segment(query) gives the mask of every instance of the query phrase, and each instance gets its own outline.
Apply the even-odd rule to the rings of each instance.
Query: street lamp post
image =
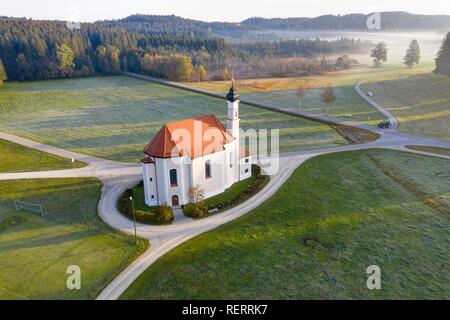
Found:
[[[136,217],[135,213],[134,200],[132,196],[130,196],[130,199],[132,204],[133,218],[134,226],[135,242],[136,247],[137,245],[137,238],[136,221]]]

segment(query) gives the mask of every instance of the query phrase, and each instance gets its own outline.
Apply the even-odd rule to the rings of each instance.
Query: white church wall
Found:
[[[202,157],[196,158],[192,160],[192,180],[193,186],[198,185],[205,190],[204,197],[208,198],[225,191],[225,180],[224,167],[226,164],[225,155],[226,157],[226,151],[221,151]],[[205,177],[205,164],[207,160],[211,161],[211,171],[212,175],[209,179]]]
[[[226,163],[224,167],[225,175],[224,181],[225,183],[225,187],[226,189],[230,187],[234,184],[237,179],[236,176],[235,168],[235,164],[233,164],[233,160],[235,159],[234,154],[235,150],[234,141],[233,142],[226,145],[225,146],[225,159]]]
[[[186,157],[177,157],[175,158],[159,159],[162,165],[157,175],[163,177],[160,188],[164,190],[164,197],[160,200],[160,204],[167,204],[172,207],[172,203],[173,196],[177,196],[178,198],[179,205],[185,204],[187,191],[190,185],[190,179],[186,177],[185,169],[185,165]],[[176,169],[177,179],[177,186],[171,186],[170,181],[170,170]]]
[[[240,181],[250,178],[252,174],[251,168],[252,164],[252,158],[250,155],[249,157],[240,159]]]
[[[169,181],[168,177],[166,159],[156,158],[155,159],[155,170],[156,174],[155,174],[157,182],[158,198],[159,205],[168,204],[170,204],[168,200],[168,181]]]
[[[156,187],[155,168],[154,164],[146,164],[142,163],[144,188],[145,202],[148,206],[154,206],[158,205],[157,191]]]

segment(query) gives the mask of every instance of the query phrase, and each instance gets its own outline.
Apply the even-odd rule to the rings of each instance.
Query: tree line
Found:
[[[348,14],[346,15],[327,15],[311,18],[304,17],[290,18],[273,18],[269,19],[256,17],[245,20],[240,23],[242,27],[270,30],[363,30],[367,30],[367,21],[371,14]],[[412,14],[405,12],[381,12],[381,26],[383,30],[437,30],[450,28],[450,15],[426,15]]]
[[[238,51],[242,54],[262,56],[289,57],[301,56],[305,57],[321,54],[328,54],[345,52],[349,53],[365,51],[369,50],[371,43],[369,42],[347,38],[343,38],[331,41],[319,39],[310,40],[308,39],[286,40],[249,42],[237,44],[235,45]]]
[[[10,80],[24,81],[95,75],[100,74],[104,75],[115,74],[121,71],[141,72],[146,55],[174,57],[176,61],[180,55],[188,57],[191,64],[199,64],[220,65],[221,61],[225,61],[227,55],[234,55],[233,51],[222,38],[197,36],[190,34],[144,34],[128,31],[122,28],[105,27],[98,24],[82,24],[80,30],[70,30],[65,23],[56,21],[36,21],[24,19],[0,19],[0,59]],[[182,74],[175,77],[181,78]]]

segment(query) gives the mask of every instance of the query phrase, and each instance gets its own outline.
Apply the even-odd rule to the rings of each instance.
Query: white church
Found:
[[[143,177],[146,205],[153,206],[166,204],[173,207],[189,203],[188,193],[190,188],[198,186],[204,190],[203,195],[205,199],[221,193],[237,182],[251,177],[252,157],[248,151],[240,147],[239,138],[239,97],[233,83],[227,96],[227,128],[212,114],[165,124],[143,151],[148,156],[142,160]]]

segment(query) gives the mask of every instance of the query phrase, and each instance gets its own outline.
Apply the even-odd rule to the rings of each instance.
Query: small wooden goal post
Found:
[[[15,207],[17,211],[23,210],[25,211],[29,211],[39,213],[43,216],[46,216],[44,215],[48,214],[48,210],[46,208],[43,204],[27,202],[19,200],[15,200]]]

